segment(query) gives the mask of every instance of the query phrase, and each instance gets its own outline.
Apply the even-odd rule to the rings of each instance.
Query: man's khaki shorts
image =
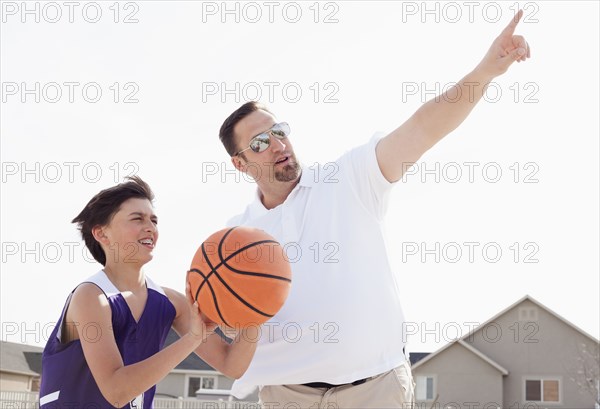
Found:
[[[331,388],[317,388],[301,385],[268,385],[260,388],[260,402],[265,409],[287,409],[306,408],[317,409],[322,408],[326,409],[375,408],[396,408],[411,409],[414,401],[414,389],[415,385],[408,361],[398,367],[369,379],[365,382],[356,386],[350,385],[344,385]]]

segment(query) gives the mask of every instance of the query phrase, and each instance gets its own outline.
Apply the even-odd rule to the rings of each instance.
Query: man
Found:
[[[255,357],[246,373],[234,386],[233,393],[241,397],[260,385],[260,399],[265,407],[293,407],[380,408],[410,406],[414,400],[414,382],[404,353],[403,316],[398,294],[399,284],[388,263],[381,227],[390,189],[402,176],[406,169],[442,138],[456,128],[470,113],[493,78],[504,73],[512,63],[530,58],[529,46],[522,36],[513,33],[524,12],[519,11],[493,44],[478,66],[447,92],[449,98],[437,98],[426,103],[401,126],[382,139],[373,138],[368,144],[351,150],[336,161],[321,167],[306,168],[299,164],[289,138],[290,128],[287,123],[279,123],[266,108],[254,102],[246,103],[227,118],[221,127],[220,137],[235,167],[253,178],[257,185],[257,196],[244,213],[232,219],[229,225],[248,225],[260,228],[271,234],[282,244],[292,265],[293,281],[291,293],[282,310],[264,326]]]

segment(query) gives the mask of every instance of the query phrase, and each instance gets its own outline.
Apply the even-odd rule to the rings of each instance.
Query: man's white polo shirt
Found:
[[[374,137],[369,143],[351,150],[334,162],[303,169],[301,179],[284,203],[268,211],[257,196],[242,214],[228,221],[230,226],[243,225],[260,228],[275,237],[283,247],[292,267],[292,285],[290,295],[280,312],[263,326],[255,356],[244,376],[235,382],[232,394],[243,398],[259,385],[301,384],[310,382],[347,383],[388,371],[404,362],[402,329],[404,320],[399,298],[398,281],[388,262],[382,227],[388,194],[392,186],[380,172],[374,149],[379,139]]]

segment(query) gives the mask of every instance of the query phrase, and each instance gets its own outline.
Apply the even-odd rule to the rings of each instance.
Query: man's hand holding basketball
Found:
[[[531,57],[530,49],[529,45],[523,36],[514,34],[516,28],[523,15],[523,9],[519,11],[494,41],[487,53],[475,70],[480,71],[483,76],[492,78],[501,75],[505,73],[513,62],[521,62]]]

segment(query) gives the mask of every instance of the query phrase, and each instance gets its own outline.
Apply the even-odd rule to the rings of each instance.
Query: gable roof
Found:
[[[503,367],[490,358],[486,355],[481,352],[468,343],[461,339],[457,342],[471,352],[492,366],[504,375],[508,375],[508,371]]]
[[[468,333],[459,339],[464,340],[471,336],[481,328],[483,328],[488,324],[495,321],[501,316],[513,309],[520,304],[527,300],[535,304],[561,321],[582,334],[587,337],[591,340],[598,344],[599,340],[575,325],[561,316],[527,294],[523,297],[480,325],[473,329]]]
[[[24,375],[35,376],[39,376],[41,373],[41,360],[43,348],[29,345],[4,341],[0,341],[0,372],[7,372]]]
[[[471,352],[498,370],[504,375],[509,375],[507,370],[467,342],[464,340],[471,336],[480,329],[484,327],[491,322],[493,322],[503,315],[517,306],[527,300],[530,301],[572,328],[584,335],[596,343],[600,342],[596,338],[589,334],[536,300],[529,295],[526,295],[520,299],[469,332],[456,341],[447,344],[436,351],[428,355],[413,365],[412,369],[415,369],[436,356],[448,348],[458,343]]]
[[[42,369],[42,356],[43,348],[29,345],[4,341],[0,341],[0,372],[6,372],[24,375],[35,376],[40,376]],[[198,370],[217,371],[192,352],[186,359],[179,363],[175,369],[184,370]],[[165,348],[180,338],[171,328],[165,342]]]
[[[471,345],[461,339],[448,344],[444,346],[438,350],[428,355],[413,365],[411,369],[414,370],[423,364],[427,362],[445,350],[455,345],[459,345],[463,347],[474,355],[499,371],[503,375],[508,375],[509,372],[503,367],[499,364],[475,348]]]
[[[42,371],[42,351],[38,351],[40,352],[24,352],[25,359],[30,369],[34,372],[41,375]]]
[[[415,364],[427,356],[431,354],[430,353],[414,352],[410,352],[409,356],[409,360],[412,368]]]
[[[216,371],[209,365],[195,354],[196,353],[191,353],[181,362],[173,369],[184,370],[201,370]],[[165,342],[165,347],[172,344],[180,338],[174,330],[170,329]]]

